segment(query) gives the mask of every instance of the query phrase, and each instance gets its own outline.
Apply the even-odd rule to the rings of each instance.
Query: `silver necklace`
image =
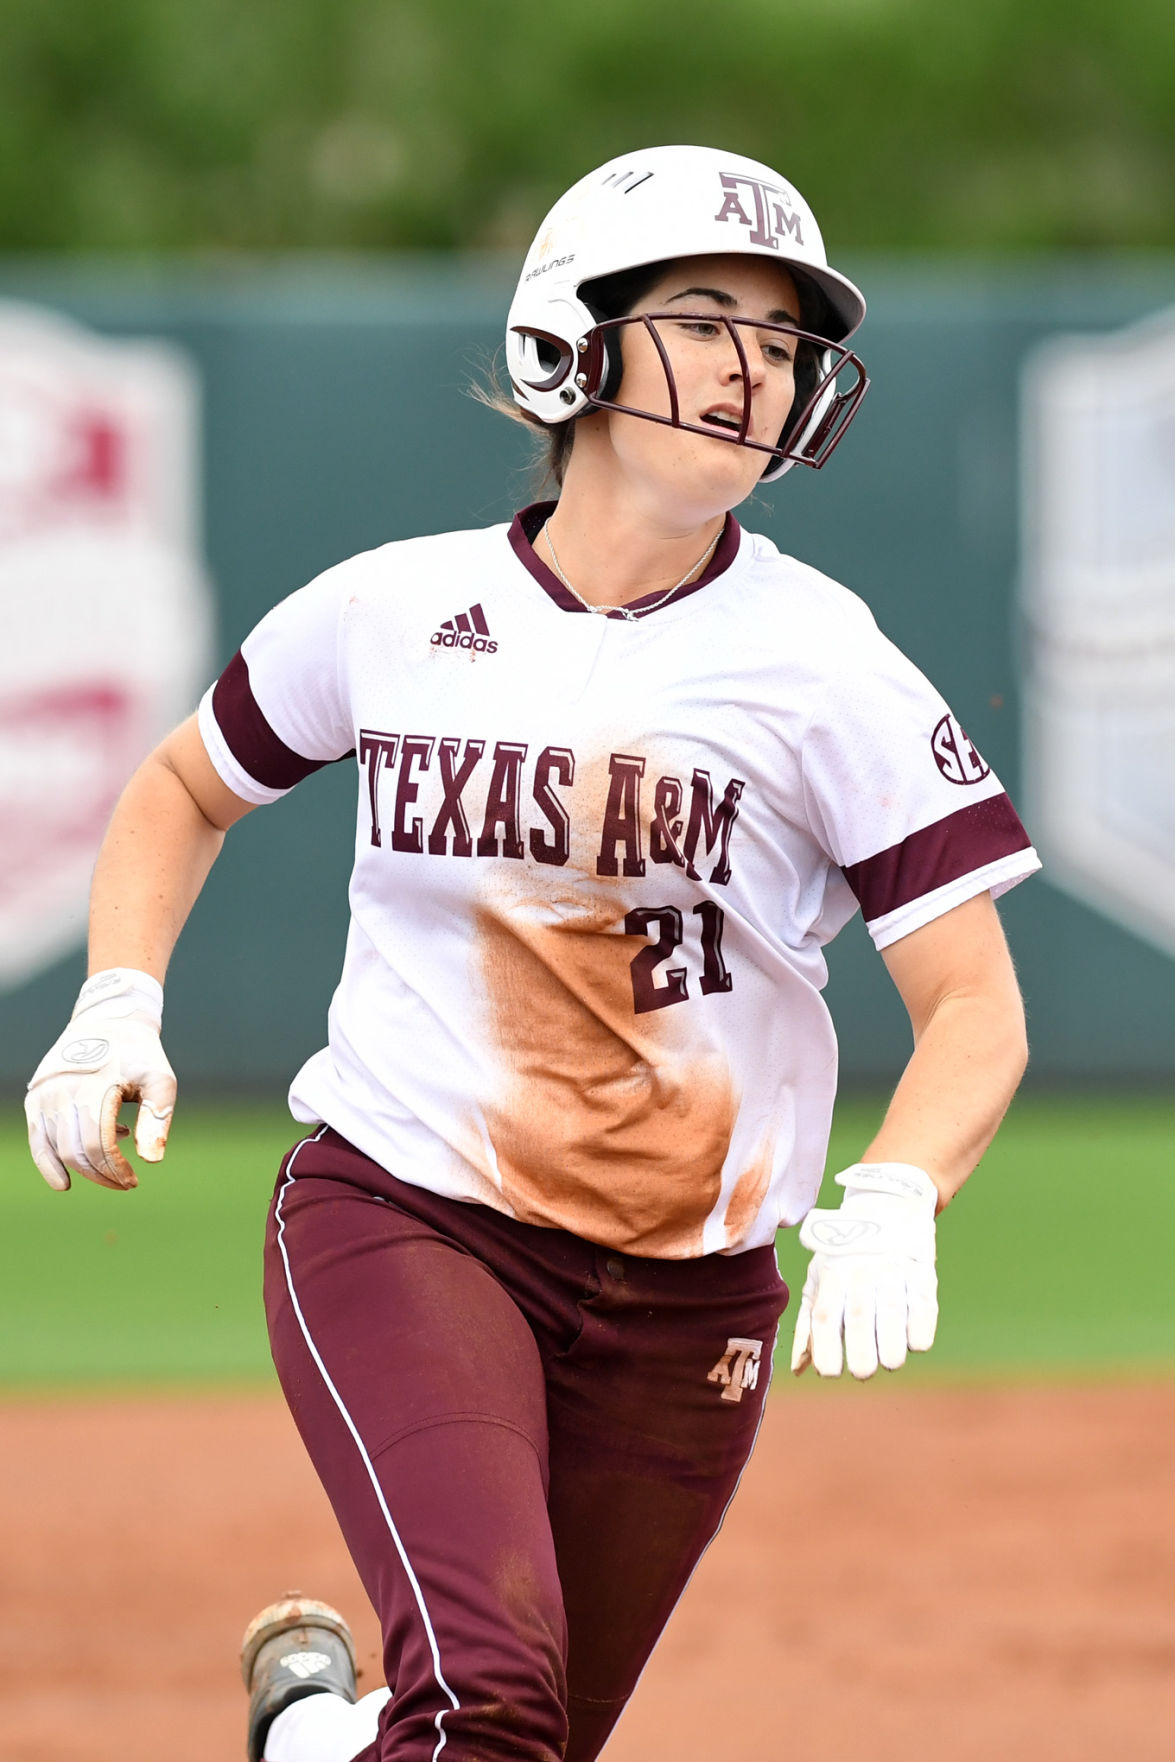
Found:
[[[625,606],[613,606],[593,604],[584,598],[567,578],[559,562],[551,537],[548,519],[543,525],[541,536],[545,537],[556,574],[562,583],[579,603],[589,612],[605,616],[617,611],[628,621],[637,621],[637,614]],[[720,527],[719,531],[698,560],[674,585],[649,606],[642,608],[642,613],[648,613],[658,608],[683,586],[706,564],[716,547],[724,527]]]

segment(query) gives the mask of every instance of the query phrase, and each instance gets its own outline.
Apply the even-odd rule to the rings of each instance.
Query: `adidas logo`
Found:
[[[498,643],[490,638],[489,629],[482,606],[479,602],[455,618],[444,622],[430,639],[432,645],[448,648],[455,648],[493,654],[497,651]]]

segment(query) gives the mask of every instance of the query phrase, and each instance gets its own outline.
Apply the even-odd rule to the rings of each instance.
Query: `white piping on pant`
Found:
[[[316,1141],[327,1128],[323,1126],[320,1131],[295,1149],[289,1160],[286,1177],[275,1210],[278,1232],[278,1243],[285,1269],[287,1288],[304,1340],[320,1374],[358,1450],[396,1550],[412,1590],[425,1630],[433,1662],[434,1678],[455,1712],[460,1707],[459,1701],[444,1677],[436,1635],[428,1613],[421,1586],[413,1570],[391,1515],[373,1464],[354,1423],[328,1372],[310,1333],[294,1288],[293,1278],[284,1237],[285,1227],[282,1206],[287,1190],[294,1180],[293,1165],[304,1144]],[[448,1709],[441,1707],[433,1721],[439,1736],[431,1762],[437,1762],[447,1741],[443,1720]]]

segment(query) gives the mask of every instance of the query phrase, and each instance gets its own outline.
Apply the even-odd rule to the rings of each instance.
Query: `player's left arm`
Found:
[[[879,1131],[863,1153],[863,1162],[904,1162],[925,1170],[937,1188],[939,1212],[957,1192],[989,1145],[1025,1071],[1028,1054],[1023,1003],[997,909],[989,893],[985,891],[885,948],[882,957],[906,1007],[913,1031],[914,1049]]]
[[[791,1367],[798,1374],[811,1362],[821,1375],[839,1376],[844,1362],[857,1379],[904,1363],[908,1349],[926,1351],[933,1344],[938,1312],[935,1264],[935,1217],[969,1175],[990,1142],[1024,1072],[1027,1054],[1023,1006],[1006,943],[991,895],[985,891],[888,946],[882,955],[910,1015],[915,1047],[883,1120],[861,1161],[835,1178],[846,1194],[839,1210],[815,1209],[804,1219],[800,1241],[813,1252],[797,1315]]]

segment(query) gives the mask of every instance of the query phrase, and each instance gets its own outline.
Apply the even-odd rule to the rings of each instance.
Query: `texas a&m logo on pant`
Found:
[[[726,1350],[708,1375],[707,1381],[722,1386],[721,1400],[736,1403],[741,1401],[744,1391],[756,1389],[763,1341],[731,1336],[727,1341]]]

